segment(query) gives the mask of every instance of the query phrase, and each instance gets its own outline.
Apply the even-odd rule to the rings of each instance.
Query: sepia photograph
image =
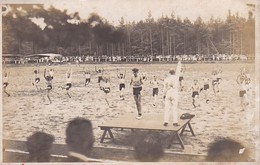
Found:
[[[1,97],[1,162],[5,164],[54,163],[62,164],[66,163],[86,162],[95,164],[150,163],[183,163],[192,162],[196,164],[213,163],[234,163],[259,164],[259,73],[260,33],[259,23],[260,0],[191,0],[187,1],[177,0],[67,0],[55,1],[31,0],[27,1],[17,0],[1,0],[1,49],[2,88]]]

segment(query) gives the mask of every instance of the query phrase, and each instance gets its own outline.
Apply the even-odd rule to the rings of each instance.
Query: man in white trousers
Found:
[[[176,74],[173,68],[171,68],[169,72],[170,74],[164,81],[164,90],[163,88],[164,93],[165,105],[164,122],[163,126],[167,126],[169,122],[170,114],[172,111],[173,119],[173,125],[175,126],[179,126],[178,121],[178,107],[177,109],[178,103],[178,92],[179,80],[178,82],[181,65],[181,63],[179,60],[176,70]]]

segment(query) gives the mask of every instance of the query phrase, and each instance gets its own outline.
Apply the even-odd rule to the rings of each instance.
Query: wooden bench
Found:
[[[141,120],[137,120],[136,118],[136,114],[132,113],[127,113],[115,119],[106,122],[98,126],[102,131],[103,129],[103,133],[101,137],[100,143],[103,143],[105,139],[111,139],[114,143],[114,136],[111,130],[111,129],[116,128],[126,129],[137,130],[161,131],[170,131],[174,133],[174,136],[176,136],[178,141],[177,143],[171,143],[168,147],[169,147],[173,144],[177,144],[181,145],[182,149],[184,149],[184,146],[183,141],[181,137],[185,131],[190,132],[194,137],[195,135],[190,123],[191,119],[179,119],[178,124],[179,122],[179,126],[173,126],[173,125],[169,123],[168,126],[163,126],[163,118],[164,114],[163,113],[143,114],[143,116]],[[187,127],[188,125],[188,130],[186,129]],[[108,135],[108,137],[105,136]]]
[[[14,140],[2,139],[3,145],[2,151],[3,163],[14,163],[18,164],[18,162],[23,162],[25,165],[26,163],[24,162],[28,162],[29,156],[26,144],[26,141],[20,141]],[[132,149],[124,148],[119,148],[111,147],[113,148],[105,147],[93,147],[91,154],[91,157],[102,159],[119,161],[132,162],[136,162],[136,160],[134,156],[134,152]],[[176,153],[170,152],[165,152],[163,158],[159,161],[166,162],[204,162],[206,159],[206,155]],[[60,162],[68,162],[67,157],[67,153],[69,150],[66,144],[53,144],[50,152],[51,154],[51,162],[59,162],[59,164],[65,164]],[[19,163],[20,165],[23,163]],[[124,155],[126,156],[121,156]]]

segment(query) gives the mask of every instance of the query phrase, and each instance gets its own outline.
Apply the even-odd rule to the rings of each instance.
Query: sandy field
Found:
[[[10,72],[9,85],[6,90],[12,95],[8,97],[3,93],[3,139],[24,140],[35,131],[43,131],[55,135],[55,143],[61,143],[65,144],[65,131],[68,121],[76,117],[83,117],[91,120],[93,124],[96,141],[94,146],[131,147],[131,138],[134,136],[132,132],[127,130],[112,130],[118,143],[114,144],[108,140],[101,144],[99,143],[102,132],[97,125],[117,117],[127,112],[137,113],[132,93],[132,89],[129,84],[132,73],[131,69],[135,67],[139,68],[141,72],[147,72],[147,79],[143,85],[142,98],[143,113],[163,113],[163,104],[162,85],[163,79],[167,76],[169,68],[176,67],[176,64],[96,64],[98,68],[102,67],[110,74],[112,87],[109,96],[109,101],[112,106],[108,106],[105,100],[105,93],[99,89],[97,81],[97,75],[93,75],[90,83],[86,88],[84,85],[85,78],[81,71],[83,66],[94,72],[94,64],[85,64],[80,66],[72,65],[73,77],[72,87],[70,91],[72,98],[70,98],[66,95],[66,91],[57,87],[65,84],[65,75],[68,64],[51,66],[55,71],[52,91],[50,96],[54,103],[50,104],[43,90],[38,92],[32,84],[33,80],[33,65],[21,66],[6,66]],[[208,144],[213,141],[215,137],[221,136],[226,137],[230,137],[243,143],[251,152],[252,159],[255,153],[256,130],[257,128],[256,116],[258,113],[255,109],[255,95],[254,88],[256,83],[254,79],[254,64],[245,63],[223,64],[218,64],[223,69],[222,78],[219,95],[214,97],[211,84],[209,94],[210,103],[206,103],[203,94],[199,95],[200,107],[193,108],[190,88],[193,82],[194,78],[198,78],[200,83],[205,72],[210,74],[213,68],[216,64],[200,64],[185,64],[186,68],[184,75],[184,91],[179,93],[179,116],[183,113],[189,112],[196,115],[191,123],[196,136],[186,133],[183,135],[184,144],[192,147],[191,152],[197,154],[206,154]],[[253,90],[252,94],[249,98],[250,102],[245,111],[241,111],[239,93],[239,87],[235,81],[240,69],[242,66],[250,68],[253,86]],[[152,88],[150,82],[155,74],[160,80],[161,84],[159,88],[159,101],[156,107],[152,107]],[[117,68],[123,72],[126,70],[126,77],[127,83],[125,93],[125,100],[120,100],[117,74]],[[44,68],[50,68],[50,66],[39,66],[41,78],[39,85],[42,89],[46,87],[45,81],[43,77],[43,72]],[[173,151],[183,152],[179,146],[174,145],[168,150]],[[163,140],[167,141],[168,133],[160,133]]]

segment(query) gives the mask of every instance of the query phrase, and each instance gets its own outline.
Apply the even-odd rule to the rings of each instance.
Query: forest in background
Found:
[[[68,14],[67,10],[62,11],[52,6],[46,9],[40,4],[14,4],[9,6],[12,10],[2,15],[2,20],[3,50],[3,54],[19,54],[23,55],[41,53],[56,53],[68,56],[133,56],[144,57],[160,55],[189,55],[202,54],[206,55],[221,54],[243,54],[253,58],[255,54],[255,17],[253,13],[249,11],[247,18],[242,17],[237,13],[233,13],[229,12],[224,20],[212,17],[209,21],[205,21],[199,16],[193,23],[188,18],[182,19],[173,12],[170,16],[162,15],[160,19],[155,20],[150,12],[147,13],[147,19],[136,22],[125,22],[123,16],[119,21],[119,25],[115,26],[110,23],[106,19],[99,16],[98,13],[91,13],[88,19],[84,20],[80,17],[78,13]],[[43,29],[33,22],[33,18],[42,18],[47,26]]]

